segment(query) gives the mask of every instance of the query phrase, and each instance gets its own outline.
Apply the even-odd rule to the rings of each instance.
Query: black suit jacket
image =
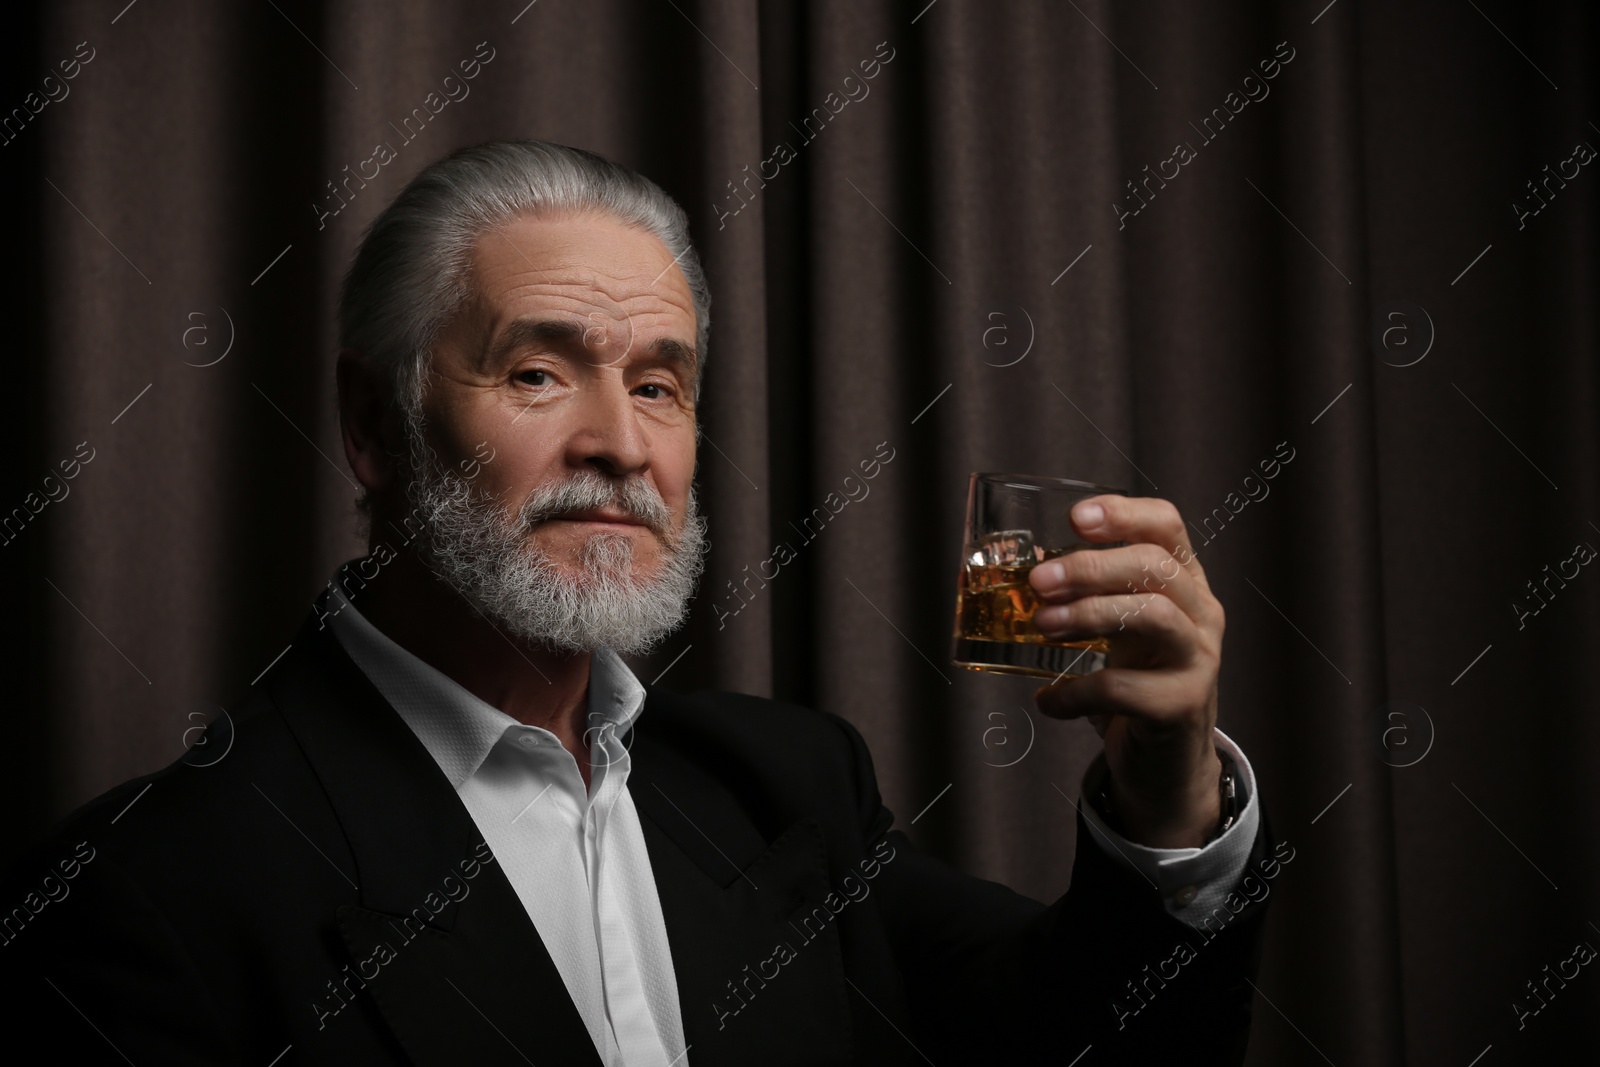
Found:
[[[598,1065],[590,1038],[539,935],[459,798],[420,741],[313,616],[284,656],[197,750],[164,770],[118,787],[77,811],[13,870],[0,899],[6,1042],[39,1039],[55,1062],[162,1064],[481,1064]],[[857,731],[840,717],[743,695],[707,692],[686,696],[647,686],[646,706],[630,736],[631,780],[666,923],[691,1064],[1069,1063],[1087,1048],[1082,1063],[1238,1063],[1244,1052],[1263,904],[1225,910],[1210,938],[1168,917],[1148,883],[1101,854],[1080,819],[1073,887],[1051,906],[956,871],[913,848],[880,800],[869,755]],[[1251,862],[1266,861],[1271,844],[1264,823]]]

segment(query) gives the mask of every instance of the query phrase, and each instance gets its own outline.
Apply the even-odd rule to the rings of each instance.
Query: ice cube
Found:
[[[967,546],[967,559],[971,566],[1010,566],[1034,562],[1038,559],[1031,530],[1007,530],[987,533]]]

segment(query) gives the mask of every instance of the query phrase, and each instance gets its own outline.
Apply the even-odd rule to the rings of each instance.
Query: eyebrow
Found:
[[[570,319],[517,319],[508,324],[497,339],[486,343],[479,360],[480,369],[498,365],[512,352],[521,347],[546,346],[558,348],[571,348],[580,343],[587,330],[585,323]],[[643,350],[661,361],[676,366],[688,381],[693,382],[697,376],[698,356],[691,344],[667,336],[653,341]]]

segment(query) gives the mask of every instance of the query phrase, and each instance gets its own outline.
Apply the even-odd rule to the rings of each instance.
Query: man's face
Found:
[[[472,295],[437,339],[422,411],[438,468],[421,471],[412,491],[432,529],[424,549],[440,574],[515,632],[564,648],[633,647],[660,635],[669,615],[680,615],[699,572],[703,524],[691,509],[696,437],[694,405],[696,318],[687,284],[666,248],[654,237],[603,215],[509,221],[480,238],[471,264]],[[451,489],[439,470],[462,471],[474,472],[468,485]]]

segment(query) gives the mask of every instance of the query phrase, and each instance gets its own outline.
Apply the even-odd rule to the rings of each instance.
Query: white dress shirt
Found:
[[[389,639],[347,601],[329,619],[337,639],[426,747],[455,788],[529,914],[606,1067],[687,1067],[675,974],[663,916],[638,814],[626,785],[631,761],[621,739],[642,708],[645,690],[623,661],[607,648],[593,654],[587,700],[587,735],[591,756],[591,783],[586,791],[576,761],[551,731],[517,722]]]
[[[1259,829],[1260,813],[1252,767],[1241,748],[1219,730],[1215,731],[1216,746],[1230,755],[1235,763],[1239,810],[1233,826],[1203,848],[1157,849],[1134,843],[1111,830],[1089,803],[1079,805],[1096,843],[1157,888],[1167,912],[1197,929],[1217,918],[1215,911],[1242,880]],[[1097,756],[1086,772],[1080,796],[1096,795],[1106,770],[1104,756]]]
[[[325,610],[335,637],[422,742],[453,785],[505,872],[546,947],[606,1067],[688,1067],[677,987],[661,906],[636,808],[626,785],[632,761],[620,740],[643,709],[645,689],[622,660],[608,648],[592,654],[586,721],[592,768],[587,792],[575,760],[551,731],[517,722],[397,644],[340,595],[336,574]],[[1080,805],[1096,844],[1158,888],[1167,912],[1198,927],[1242,878],[1260,822],[1253,772],[1241,749],[1218,730],[1217,745],[1229,752],[1238,767],[1241,812],[1231,828],[1204,848],[1154,849],[1131,842],[1108,828],[1089,804]],[[1093,795],[1105,765],[1099,756],[1086,773],[1082,795]]]

